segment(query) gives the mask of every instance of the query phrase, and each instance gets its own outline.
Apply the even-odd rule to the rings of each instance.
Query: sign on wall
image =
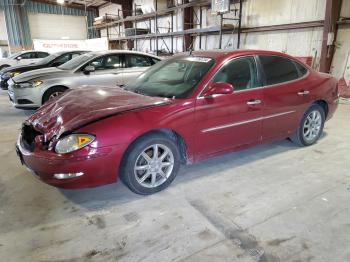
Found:
[[[96,39],[80,40],[49,40],[37,39],[33,39],[34,50],[41,51],[45,51],[51,53],[68,50],[80,50],[97,51],[101,51],[108,50],[108,42],[107,38],[94,38]]]
[[[225,13],[230,11],[230,0],[212,0],[212,13]]]

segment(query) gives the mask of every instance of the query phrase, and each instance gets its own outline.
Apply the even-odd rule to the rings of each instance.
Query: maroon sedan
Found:
[[[53,101],[46,104],[24,122],[17,144],[17,151],[21,161],[46,183],[62,188],[78,188],[98,186],[117,181],[118,177],[133,191],[140,194],[151,194],[166,188],[174,179],[181,164],[192,163],[219,154],[274,140],[290,138],[300,146],[308,146],[314,144],[321,135],[325,121],[331,118],[338,106],[338,89],[336,79],[327,74],[319,73],[292,57],[285,54],[267,51],[240,50],[229,52],[196,52],[180,55],[158,63],[124,88],[104,88],[93,86],[70,91]]]

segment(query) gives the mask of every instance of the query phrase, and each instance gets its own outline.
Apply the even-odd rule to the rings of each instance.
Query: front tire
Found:
[[[44,104],[52,99],[56,98],[57,97],[63,93],[67,90],[67,88],[59,86],[55,87],[52,87],[45,92],[43,96],[42,103],[43,104]]]
[[[293,142],[300,146],[308,146],[312,145],[317,142],[322,134],[324,126],[325,120],[325,113],[324,108],[317,104],[313,104],[305,113],[295,134],[290,138]]]
[[[169,186],[176,176],[180,166],[180,155],[175,141],[162,134],[152,134],[142,137],[137,141],[128,149],[122,162],[120,177],[130,190],[138,194],[146,195],[153,194],[162,190]]]

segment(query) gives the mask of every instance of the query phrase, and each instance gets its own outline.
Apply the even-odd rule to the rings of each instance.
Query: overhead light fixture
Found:
[[[57,3],[60,4],[64,4],[64,0],[57,0]]]

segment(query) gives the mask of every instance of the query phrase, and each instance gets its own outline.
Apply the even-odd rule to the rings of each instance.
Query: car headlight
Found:
[[[33,86],[33,84],[29,82],[21,82],[23,83],[19,83],[15,86],[17,87],[22,88],[32,88]]]
[[[22,73],[20,72],[11,72],[10,75],[10,77],[14,77]]]
[[[42,84],[43,82],[44,81],[36,80],[34,81],[33,82],[33,86],[36,87]]]
[[[71,134],[59,140],[56,144],[55,148],[55,152],[61,154],[69,153],[85,147],[90,144],[95,140],[95,136],[87,134]]]
[[[23,82],[18,84],[17,86],[21,88],[29,88],[41,86],[40,85],[44,82],[40,80],[36,80],[32,82]]]

